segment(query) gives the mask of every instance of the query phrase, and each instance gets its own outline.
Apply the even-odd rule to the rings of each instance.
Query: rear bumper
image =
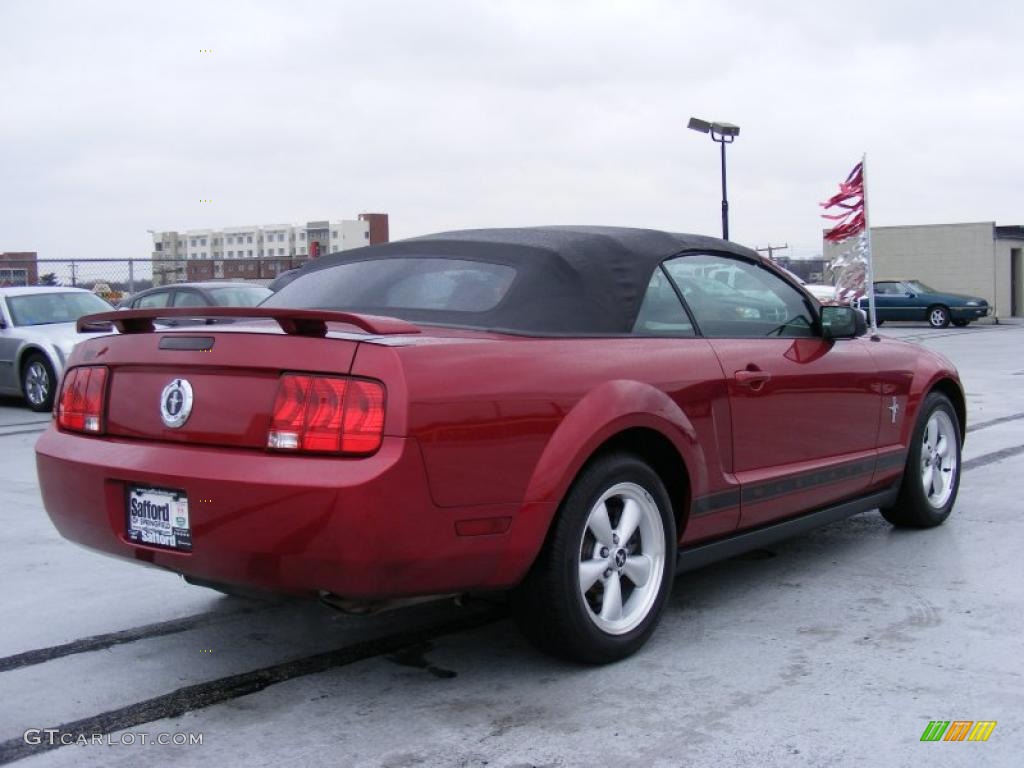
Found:
[[[376,599],[507,587],[521,579],[539,545],[552,510],[538,505],[445,509],[433,506],[417,442],[389,436],[373,457],[358,459],[274,455],[255,451],[81,436],[59,432],[51,425],[36,444],[37,467],[45,509],[63,537],[92,549],[210,581],[290,592],[326,591],[357,599]],[[129,483],[184,490],[189,500],[193,550],[186,553],[138,544],[127,540],[126,488]],[[457,521],[507,517],[509,524],[505,534],[458,535]]]

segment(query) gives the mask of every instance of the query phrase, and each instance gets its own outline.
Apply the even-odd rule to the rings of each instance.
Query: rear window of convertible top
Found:
[[[300,276],[263,303],[267,306],[373,311],[401,310],[470,313],[489,312],[503,300],[516,276],[515,268],[502,264],[443,258],[386,258],[344,263],[311,272]]]

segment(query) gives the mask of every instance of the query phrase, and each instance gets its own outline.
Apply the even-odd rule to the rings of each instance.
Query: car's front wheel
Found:
[[[595,460],[583,470],[564,501],[543,550],[524,582],[512,594],[513,611],[524,634],[542,650],[563,658],[586,663],[607,663],[626,657],[640,648],[653,633],[668,598],[674,576],[676,533],[669,497],[658,475],[643,461],[629,454],[611,454]]]
[[[894,505],[880,510],[886,520],[897,526],[924,528],[940,525],[949,515],[955,502],[959,486],[962,440],[958,418],[950,400],[942,393],[932,392],[926,398],[921,408],[911,441],[899,495]]]
[[[929,308],[928,313],[928,320],[931,327],[940,329],[948,327],[950,323],[950,314],[949,309],[943,306],[937,305]]]
[[[43,354],[34,352],[27,357],[22,368],[21,384],[23,394],[30,408],[37,412],[44,412],[52,410],[56,384],[56,377],[52,366]]]

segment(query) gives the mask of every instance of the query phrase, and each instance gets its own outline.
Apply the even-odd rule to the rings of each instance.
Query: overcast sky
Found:
[[[872,225],[978,221],[1024,224],[1024,76],[1021,0],[952,3],[860,0],[844,2],[649,2],[446,0],[391,2],[73,2],[0,0],[0,251],[36,250],[41,258],[149,256],[149,229],[164,230],[354,217],[361,211],[388,211],[394,239],[452,228],[576,223],[626,225],[720,235],[720,187],[717,144],[685,127],[690,115],[736,123],[743,131],[728,153],[732,238],[749,246],[789,243],[795,256],[821,252],[819,203],[867,151]]]

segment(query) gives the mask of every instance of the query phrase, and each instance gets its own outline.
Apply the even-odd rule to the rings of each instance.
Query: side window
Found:
[[[165,291],[159,291],[142,297],[135,303],[134,308],[140,309],[151,308],[159,308],[166,307],[169,299],[169,292]]]
[[[662,269],[658,268],[654,273],[649,284],[639,311],[632,333],[639,336],[650,336],[691,337],[695,335],[693,326],[668,278]]]
[[[176,307],[203,307],[207,306],[207,302],[203,298],[197,291],[187,290],[177,290],[175,294],[173,305]]]
[[[900,284],[892,282],[880,282],[875,284],[875,293],[878,295],[900,295],[905,292]]]
[[[812,337],[818,335],[815,326],[815,315],[802,294],[771,272],[755,264],[738,259],[708,255],[681,256],[666,262],[665,269],[679,288],[702,334],[712,338],[751,338],[775,336],[790,337]],[[723,266],[733,278],[728,283],[708,278],[709,266]]]

